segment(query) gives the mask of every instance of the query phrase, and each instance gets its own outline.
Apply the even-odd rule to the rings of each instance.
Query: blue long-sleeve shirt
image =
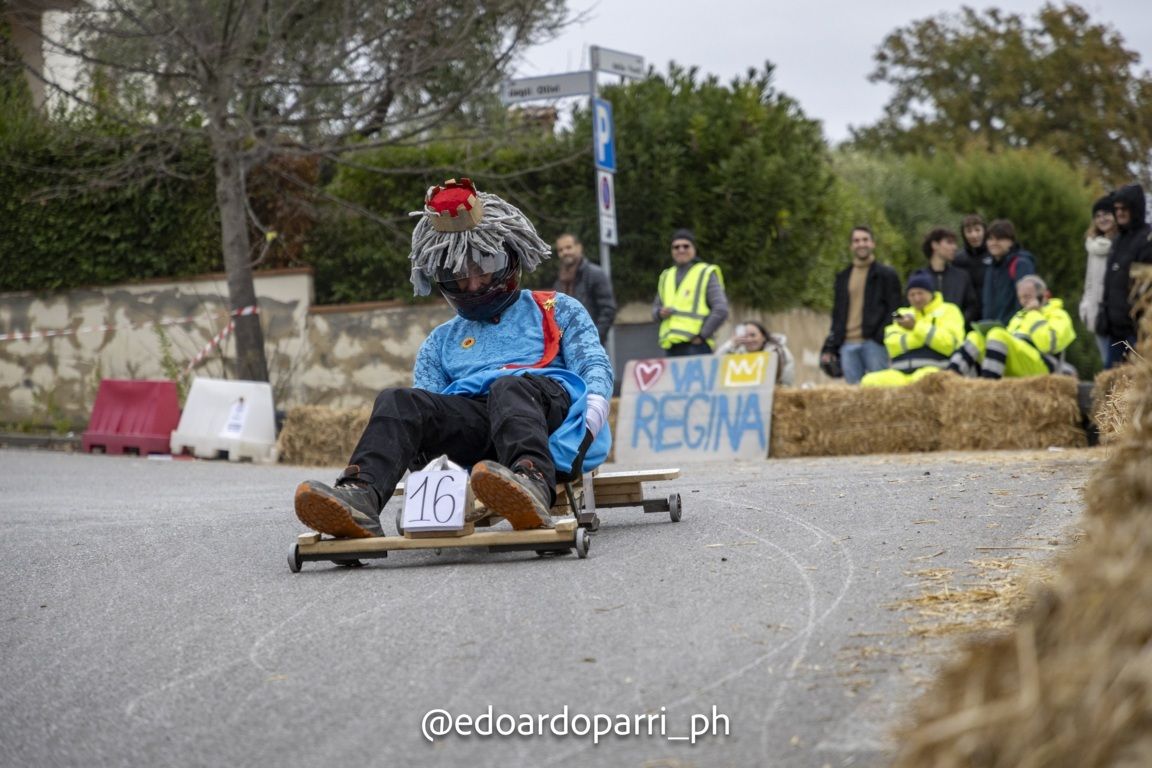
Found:
[[[452,383],[479,373],[499,370],[510,364],[532,365],[540,359],[544,346],[542,315],[529,290],[522,290],[520,296],[502,315],[499,322],[471,321],[458,316],[434,329],[419,349],[414,370],[414,386],[437,393],[442,392]],[[562,334],[558,354],[549,367],[565,369],[577,374],[587,385],[589,392],[610,400],[613,388],[613,373],[608,356],[600,342],[598,332],[587,310],[573,297],[558,293],[555,297],[555,317]]]
[[[610,400],[613,387],[613,371],[595,326],[586,309],[577,300],[562,294],[555,294],[553,312],[561,335],[556,356],[546,367],[507,369],[508,365],[530,366],[540,361],[544,351],[544,318],[530,291],[523,290],[520,296],[500,317],[499,322],[467,320],[458,316],[434,329],[419,350],[414,371],[414,386],[437,393],[467,395],[485,395],[493,380],[505,375],[539,374],[560,380],[573,400],[566,421],[549,438],[549,446],[558,469],[565,472],[572,468],[586,435],[587,396],[594,394]],[[588,471],[603,462],[611,445],[610,429],[604,427],[584,454],[583,467]]]

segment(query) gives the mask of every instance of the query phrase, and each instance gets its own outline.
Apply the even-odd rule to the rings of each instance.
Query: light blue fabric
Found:
[[[554,311],[557,324],[561,331],[560,348],[550,367],[537,369],[506,369],[509,364],[530,365],[538,362],[543,353],[543,316],[530,291],[523,290],[519,298],[505,312],[497,323],[467,320],[458,316],[434,329],[419,351],[414,371],[414,386],[440,394],[485,395],[493,381],[501,376],[530,374],[543,375],[559,380],[566,388],[572,401],[566,420],[550,437],[549,444],[558,471],[570,472],[584,436],[588,393],[594,393],[610,400],[613,386],[612,368],[592,320],[584,306],[569,296],[557,293]],[[604,462],[611,445],[610,430],[604,426],[585,455],[583,469],[590,470]]]
[[[885,369],[889,367],[889,358],[887,350],[883,345],[871,340],[843,344],[840,350],[840,360],[845,380],[848,384],[857,384],[868,373]]]

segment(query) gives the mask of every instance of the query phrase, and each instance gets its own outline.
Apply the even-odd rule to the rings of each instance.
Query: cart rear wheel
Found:
[[[288,555],[288,565],[291,572],[296,573],[300,572],[302,564],[302,561],[300,557],[298,544],[294,543],[290,547]]]

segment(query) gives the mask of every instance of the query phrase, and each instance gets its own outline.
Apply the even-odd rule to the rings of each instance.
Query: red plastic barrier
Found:
[[[180,413],[176,383],[168,380],[123,380],[105,379],[101,381],[88,429],[82,436],[82,450],[88,453],[98,448],[109,454],[132,452],[142,455],[153,453],[167,454],[170,450],[170,435],[179,423]]]

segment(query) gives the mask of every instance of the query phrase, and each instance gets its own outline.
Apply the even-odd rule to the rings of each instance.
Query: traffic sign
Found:
[[[597,169],[602,171],[615,172],[616,168],[615,158],[613,117],[611,103],[603,99],[593,99],[593,121],[595,164]]]
[[[604,170],[597,170],[597,192],[600,227],[600,241],[602,245],[617,245],[617,231],[616,208],[614,189],[614,174]]]
[[[587,71],[503,81],[501,89],[501,100],[504,105],[528,101],[556,99],[570,96],[587,95],[591,93],[591,83],[592,73]]]
[[[595,46],[591,46],[590,50],[592,70],[607,72],[635,79],[642,79],[645,75],[644,60],[642,56],[616,51]]]

